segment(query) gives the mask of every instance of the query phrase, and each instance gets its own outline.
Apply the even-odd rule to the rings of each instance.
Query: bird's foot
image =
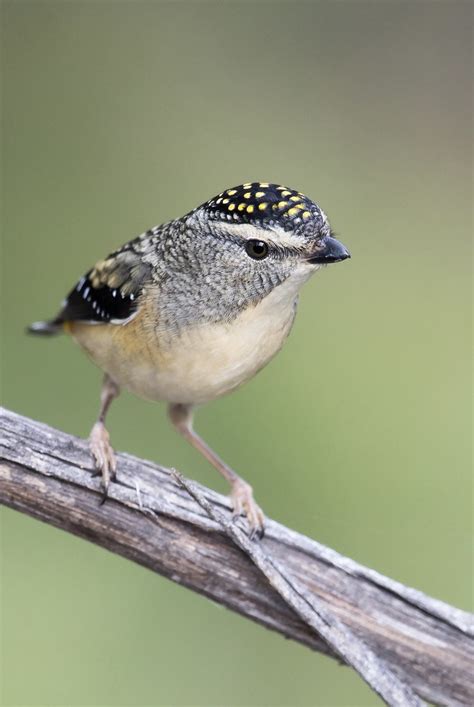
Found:
[[[264,524],[265,518],[263,512],[254,500],[252,487],[241,479],[233,482],[232,489],[230,496],[233,508],[233,520],[240,516],[246,516],[250,531],[250,539],[258,538],[261,539],[264,534]]]
[[[101,475],[102,479],[103,494],[102,503],[104,503],[107,497],[108,488],[111,480],[115,479],[116,475],[116,460],[114,452],[110,444],[109,437],[109,433],[102,422],[96,422],[93,427],[89,439],[90,449],[94,459],[96,468],[95,476]]]

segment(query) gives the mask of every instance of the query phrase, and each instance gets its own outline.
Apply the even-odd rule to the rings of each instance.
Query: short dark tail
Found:
[[[27,332],[31,334],[43,336],[53,336],[59,334],[63,332],[63,322],[59,319],[54,319],[56,320],[33,322],[30,326],[27,327]]]

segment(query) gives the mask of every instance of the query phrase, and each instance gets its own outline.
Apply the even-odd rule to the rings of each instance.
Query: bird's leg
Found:
[[[116,461],[114,453],[109,440],[109,434],[105,426],[105,418],[108,410],[113,399],[119,395],[120,391],[119,386],[106,374],[105,374],[101,390],[99,416],[90,433],[89,442],[91,452],[94,458],[96,469],[96,475],[102,475],[103,497],[102,503],[106,500],[110,480],[115,478],[116,470]]]
[[[218,470],[231,485],[231,492],[230,496],[234,511],[234,517],[245,515],[250,526],[251,538],[257,536],[262,537],[264,532],[264,514],[254,500],[252,487],[240,477],[221,459],[193,429],[192,422],[192,409],[191,405],[171,404],[168,409],[169,416],[176,429]]]

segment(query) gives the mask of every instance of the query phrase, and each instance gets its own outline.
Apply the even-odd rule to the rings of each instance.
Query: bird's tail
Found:
[[[41,321],[32,323],[31,325],[27,327],[27,332],[31,334],[42,336],[53,336],[59,334],[63,332],[63,328],[64,322],[59,319],[56,319],[48,321]]]

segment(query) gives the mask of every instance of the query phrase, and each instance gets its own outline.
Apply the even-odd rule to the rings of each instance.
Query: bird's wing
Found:
[[[75,287],[66,298],[55,323],[80,320],[91,323],[122,323],[129,319],[139,308],[141,292],[151,276],[151,265],[143,260],[143,254],[134,248],[134,241],[104,259],[100,261],[80,279]]]

